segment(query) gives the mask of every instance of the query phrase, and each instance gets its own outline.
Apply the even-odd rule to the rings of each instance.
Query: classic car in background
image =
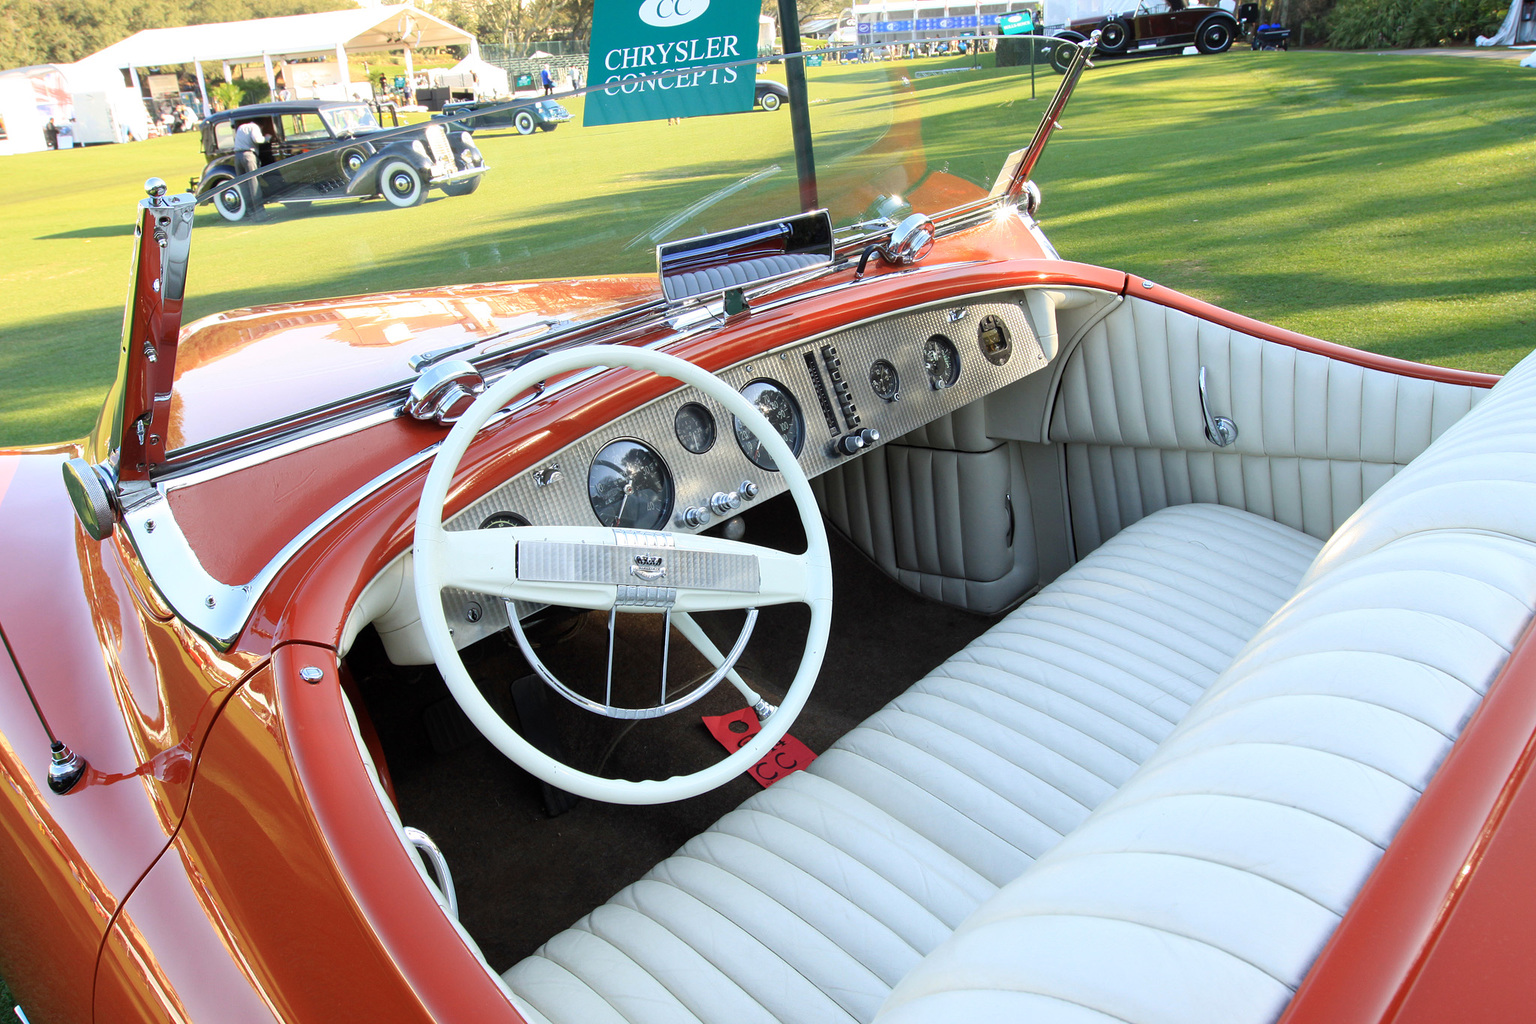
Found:
[[[202,122],[201,141],[207,165],[192,186],[200,197],[208,198],[221,216],[228,221],[243,221],[265,202],[302,206],[318,201],[380,197],[394,207],[408,207],[424,202],[431,187],[451,196],[466,195],[476,190],[486,169],[477,146],[466,132],[434,123],[385,136],[372,106],[358,102],[298,100],[244,106],[215,114]],[[245,124],[254,124],[264,139],[253,152],[261,174],[242,183],[242,166],[236,150],[236,134]]]
[[[560,124],[571,120],[571,114],[562,104],[552,99],[540,99],[529,103],[516,105],[507,102],[457,101],[444,104],[441,114],[459,129],[473,132],[501,128],[514,128],[519,134],[528,135],[537,130],[552,131]]]
[[[1203,54],[1225,53],[1243,34],[1237,14],[1223,7],[1188,3],[1184,0],[1137,0],[1134,9],[1070,22],[1067,28],[1056,33],[1058,37],[1082,42],[1094,31],[1099,32],[1098,51],[1111,56],[1179,49],[1192,44]]]
[[[1032,173],[1087,61],[1080,52],[1030,138],[1014,137],[1030,77],[961,71],[924,90],[899,66],[857,79],[867,93],[820,109],[814,139],[754,131],[731,152],[657,147],[654,122],[606,128],[633,158],[616,173],[580,152],[558,169],[572,201],[509,211],[448,252],[372,218],[311,256],[299,294],[226,290],[241,234],[194,228],[196,200],[152,180],[138,210],[117,377],[87,438],[0,457],[0,971],[33,1021],[249,1024],[705,1022],[1356,1024],[1525,1019],[1529,1015],[1536,715],[1536,358],[1499,380],[1346,348],[1251,320],[1130,273],[1061,259],[1041,229]],[[903,200],[900,223],[867,213],[876,196]],[[278,223],[275,238],[310,241],[312,222]],[[418,128],[373,137],[380,154]],[[784,174],[798,150],[817,174]]]
[[[776,81],[767,79],[756,79],[754,89],[754,105],[770,112],[778,110],[780,106],[787,102],[789,97],[788,90],[785,85]]]

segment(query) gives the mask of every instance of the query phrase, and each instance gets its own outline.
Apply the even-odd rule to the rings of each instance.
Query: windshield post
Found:
[[[789,110],[799,185],[802,212],[810,212],[819,208],[818,194],[809,115],[809,102],[801,44],[796,0],[779,0],[779,7],[787,87],[789,95]]]
[[[1099,32],[1095,31],[1088,40],[1080,44],[1065,73],[1014,173],[1006,194],[1016,196],[1020,194],[1054,131],[1061,126],[1059,120],[1083,72],[1093,66],[1090,62],[1098,43]]]
[[[190,193],[167,195],[164,181],[151,177],[145,186],[149,196],[138,204],[131,286],[125,310],[117,377],[104,405],[93,439],[97,450],[91,454],[100,463],[116,460],[117,493],[149,482],[152,467],[165,462],[171,400],[196,198]]]

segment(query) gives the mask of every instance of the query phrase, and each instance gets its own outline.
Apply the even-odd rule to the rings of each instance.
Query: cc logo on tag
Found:
[[[662,28],[685,24],[703,15],[708,8],[710,0],[644,0],[639,9],[639,16],[642,21],[651,26]]]

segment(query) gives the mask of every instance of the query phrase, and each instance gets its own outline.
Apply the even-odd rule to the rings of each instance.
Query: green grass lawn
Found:
[[[1219,57],[1101,65],[1089,72],[1035,176],[1045,193],[1042,221],[1063,256],[1136,272],[1251,316],[1346,344],[1456,366],[1502,371],[1527,350],[1536,297],[1528,234],[1536,212],[1533,79],[1511,62],[1363,55],[1234,51]],[[397,212],[357,202],[276,215],[266,224],[227,225],[202,212],[193,242],[189,311],[194,316],[260,300],[342,294],[463,280],[654,270],[653,241],[622,225],[650,222],[756,171],[767,175],[759,186],[686,222],[683,234],[759,218],[763,198],[791,195],[794,171],[782,113],[689,119],[676,126],[581,128],[578,121],[548,135],[479,134],[491,171],[479,193]],[[195,138],[175,136],[131,145],[5,157],[10,187],[0,215],[7,259],[0,263],[0,445],[79,436],[89,426],[114,369],[135,204],[144,178],[157,174],[177,185],[202,168]],[[1057,79],[1044,71],[1036,101],[1018,72],[987,71],[915,80],[924,99],[945,115],[924,124],[930,150],[947,153],[950,172],[990,183],[982,152],[999,152],[999,136],[1027,137]],[[891,123],[890,103],[858,99],[861,81],[887,75],[886,66],[865,65],[812,70],[813,120],[842,129],[843,166],[876,173],[879,159],[864,151]],[[682,168],[676,155],[703,147],[710,163]]]

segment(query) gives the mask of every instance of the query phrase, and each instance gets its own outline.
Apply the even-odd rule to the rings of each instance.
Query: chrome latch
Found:
[[[485,388],[484,378],[474,366],[465,360],[452,360],[424,369],[413,384],[402,412],[416,419],[447,425],[456,422]]]
[[[1210,410],[1207,386],[1207,367],[1201,366],[1199,371],[1198,386],[1202,414],[1204,419],[1206,437],[1219,448],[1231,445],[1238,438],[1238,429],[1232,419],[1222,416],[1213,416]]]

